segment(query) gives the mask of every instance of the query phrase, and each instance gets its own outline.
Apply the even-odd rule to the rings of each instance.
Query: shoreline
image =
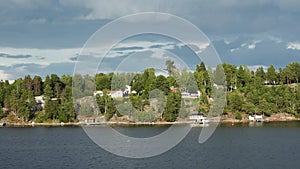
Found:
[[[113,121],[115,122],[87,123],[78,122],[58,123],[17,123],[5,122],[7,127],[21,127],[32,126],[30,127],[39,126],[51,126],[55,127],[64,126],[99,126],[103,125],[118,126],[132,126],[147,125],[151,126],[156,125],[167,125],[180,124],[196,124],[192,121],[185,121],[165,122],[119,122]],[[228,119],[224,119],[217,123],[220,124],[232,124],[247,123],[256,122],[254,121],[246,120]],[[300,118],[294,118],[292,119],[265,119],[261,122],[267,122],[265,123],[272,122],[291,122],[300,121]],[[209,123],[213,123],[215,122],[211,122]]]

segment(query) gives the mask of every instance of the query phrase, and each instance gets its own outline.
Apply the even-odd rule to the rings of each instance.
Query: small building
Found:
[[[181,97],[184,98],[190,98],[190,93],[186,92],[181,92]]]
[[[103,95],[103,91],[94,91],[93,94],[94,96],[98,95],[102,97]]]
[[[123,96],[123,92],[120,90],[116,91],[110,91],[108,95],[109,95],[113,98],[122,98]]]
[[[123,94],[127,95],[131,94],[131,86],[127,85],[125,85],[125,89],[123,93]]]
[[[184,98],[194,98],[192,99],[200,98],[201,94],[201,92],[199,91],[195,92],[181,92],[181,97]]]
[[[35,96],[35,100],[38,105],[40,105],[44,108],[45,101],[43,97],[44,96]]]
[[[89,118],[85,118],[84,121],[84,122],[88,124],[91,123],[95,123],[96,122],[95,118],[91,117],[87,117]]]
[[[179,89],[175,87],[171,86],[173,87],[170,87],[171,91],[175,93],[179,91]]]

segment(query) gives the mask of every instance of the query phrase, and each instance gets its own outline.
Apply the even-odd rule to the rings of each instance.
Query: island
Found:
[[[43,78],[36,75],[32,79],[30,75],[15,80],[11,83],[6,80],[0,81],[0,118],[1,124],[14,125],[64,125],[107,124],[163,124],[192,123],[189,117],[193,115],[202,115],[209,118],[220,117],[222,123],[235,123],[255,121],[254,117],[259,117],[264,121],[290,121],[299,120],[300,106],[300,88],[299,84],[300,76],[300,63],[292,62],[284,68],[275,69],[272,64],[267,68],[260,67],[256,70],[251,70],[245,65],[237,66],[227,63],[220,64],[216,68],[206,67],[202,61],[193,72],[186,69],[180,70],[176,68],[173,61],[169,60],[165,64],[168,75],[158,75],[153,68],[146,69],[141,73],[99,73],[95,75],[83,75],[77,74],[73,76],[67,75],[59,76],[54,73]],[[216,91],[223,91],[225,95],[217,96]],[[211,109],[219,106],[218,111]]]

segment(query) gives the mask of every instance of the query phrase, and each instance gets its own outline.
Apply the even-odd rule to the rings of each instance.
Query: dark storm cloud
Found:
[[[33,0],[14,1],[0,1],[0,47],[21,48],[55,49],[70,48],[78,48],[82,47],[89,37],[96,31],[107,23],[118,17],[139,12],[145,12],[149,11],[170,13],[186,19],[197,26],[200,29],[210,38],[218,51],[222,60],[231,63],[238,65],[242,64],[251,65],[268,65],[273,64],[277,67],[282,67],[292,61],[300,61],[299,50],[287,50],[287,44],[291,42],[300,42],[300,1],[296,0],[254,0],[250,1],[230,0],[181,0],[165,1],[161,0],[147,1],[121,0],[123,1],[111,0],[47,0],[43,1]],[[34,73],[39,74],[51,73],[66,74],[71,74],[74,67],[74,63],[65,62],[59,63],[54,63],[47,66],[35,63],[33,59],[33,63],[24,65],[20,64],[8,67],[0,67],[0,70],[19,77],[18,71],[22,74]],[[19,60],[23,59],[30,58],[43,59],[44,56],[27,55],[26,53],[18,55],[9,55],[2,51],[0,57]],[[187,56],[193,53],[176,48],[171,51],[176,53],[181,56]],[[114,64],[122,59],[122,55],[118,58],[112,58],[111,61],[107,61],[106,67],[114,67]],[[126,53],[125,50],[139,50],[138,46],[127,49],[125,48],[119,48],[116,52],[121,55]],[[249,46],[255,40],[262,41],[250,50]],[[69,61],[76,61],[75,55],[73,53],[68,56]],[[273,41],[268,37],[273,37],[277,38],[282,42],[278,43]],[[228,43],[224,43],[227,38],[234,38]],[[191,59],[188,64],[194,65],[195,61]],[[163,48],[163,46],[153,46],[153,48]],[[247,45],[242,47],[242,43]],[[96,64],[96,58],[90,58],[95,60]]]
[[[11,55],[3,53],[0,53],[0,58],[3,57],[1,58],[6,58],[19,59],[30,58],[33,56],[31,55]]]

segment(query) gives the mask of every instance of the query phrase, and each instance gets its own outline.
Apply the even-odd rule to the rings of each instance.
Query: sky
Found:
[[[260,66],[267,67],[272,64],[277,68],[285,66],[294,61],[300,62],[300,0],[253,0],[249,1],[231,0],[174,0],[170,1],[160,0],[145,1],[141,0],[43,0],[11,0],[9,1],[0,1],[0,80],[11,80],[30,74],[31,76],[38,75],[44,77],[48,74],[54,73],[59,75],[68,74],[72,75],[77,58],[86,42],[96,31],[112,21],[120,17],[141,12],[159,12],[168,13],[186,19],[200,29],[207,36],[218,53],[222,61],[237,65],[245,65],[254,70]],[[166,58],[166,53],[170,52],[180,55],[188,55],[190,51],[184,48],[180,44],[166,38],[153,39],[148,37],[135,38],[121,42],[110,53],[110,60],[105,63],[106,68],[110,68],[116,62],[123,58],[135,53],[155,58],[157,63],[162,63]],[[97,58],[93,58],[96,63]]]

